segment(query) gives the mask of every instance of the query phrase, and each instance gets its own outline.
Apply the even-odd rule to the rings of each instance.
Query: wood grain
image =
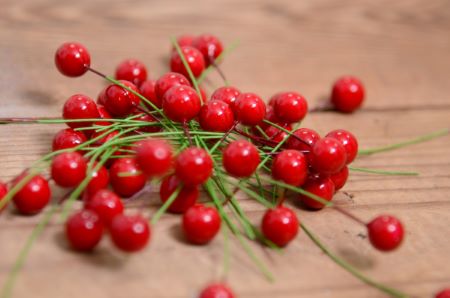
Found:
[[[299,90],[313,107],[326,100],[333,79],[347,73],[359,76],[367,86],[368,96],[364,109],[351,116],[332,113],[315,113],[310,115],[303,125],[317,129],[322,135],[333,128],[345,128],[354,132],[363,148],[393,143],[450,126],[450,100],[448,91],[450,72],[450,38],[450,1],[440,1],[295,1],[285,0],[213,1],[209,0],[181,1],[112,1],[0,0],[0,116],[57,116],[65,99],[74,93],[84,93],[95,97],[104,83],[91,75],[69,80],[57,73],[53,64],[53,52],[62,41],[79,40],[90,48],[95,67],[111,74],[122,58],[135,57],[145,61],[154,79],[166,71],[170,36],[185,33],[211,32],[221,37],[227,45],[238,39],[241,45],[224,61],[223,68],[231,83],[244,90],[257,92],[266,98],[279,90]],[[403,220],[407,231],[404,247],[391,254],[382,254],[373,250],[367,242],[364,229],[331,210],[312,212],[298,210],[299,216],[331,248],[369,276],[418,297],[430,297],[441,288],[450,285],[450,150],[449,136],[397,151],[359,158],[354,166],[420,172],[420,177],[385,177],[353,172],[344,190],[354,195],[353,200],[342,193],[336,195],[335,202],[368,220],[379,213],[393,213]],[[63,241],[61,224],[55,219],[35,244],[24,269],[19,276],[14,297],[173,297],[192,297],[205,283],[219,278],[224,240],[220,236],[208,247],[187,246],[179,235],[179,218],[168,214],[154,228],[151,246],[144,253],[127,257],[116,252],[105,238],[95,255],[80,255],[69,251]],[[316,248],[303,233],[280,255],[253,245],[258,254],[271,267],[277,282],[267,283],[238,244],[232,242],[231,270],[227,280],[241,297],[384,297],[380,293],[357,280],[333,263]],[[49,150],[51,138],[60,125],[1,125],[0,130],[0,179],[8,180]],[[22,245],[41,216],[23,217],[5,211],[0,218],[0,285],[4,281]],[[159,204],[154,189],[130,209],[145,207],[145,214],[152,215]],[[259,222],[264,208],[242,195],[242,204],[254,222]],[[210,92],[221,83],[214,73],[205,88]]]

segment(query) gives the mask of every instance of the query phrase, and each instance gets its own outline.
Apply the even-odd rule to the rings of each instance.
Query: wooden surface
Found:
[[[84,93],[95,97],[104,82],[90,74],[73,80],[60,76],[53,64],[53,51],[62,41],[75,40],[83,42],[91,50],[93,66],[110,74],[122,58],[135,57],[145,61],[153,79],[166,71],[170,35],[210,32],[220,36],[227,45],[238,39],[241,45],[222,64],[231,83],[243,90],[257,92],[266,98],[280,90],[296,90],[305,95],[313,107],[326,98],[333,80],[343,74],[354,74],[364,81],[368,95],[364,109],[353,115],[323,113],[310,115],[303,125],[317,129],[322,135],[333,128],[345,128],[355,133],[362,147],[388,144],[447,127],[450,123],[450,98],[448,89],[450,81],[450,1],[270,1],[266,0],[238,1],[90,1],[0,0],[0,116],[57,116],[66,98],[75,93]],[[331,210],[316,212],[298,211],[300,219],[319,235],[326,244],[370,277],[418,297],[428,297],[444,286],[450,286],[450,138],[446,137],[423,144],[396,151],[358,159],[354,165],[378,169],[413,170],[421,173],[420,177],[389,177],[352,173],[344,191],[354,194],[353,200],[340,193],[335,196],[335,202],[367,220],[381,213],[392,213],[402,220],[406,229],[405,244],[397,251],[386,255],[373,250],[367,242],[364,229]],[[208,282],[219,278],[223,252],[221,235],[208,247],[187,246],[178,235],[179,217],[166,215],[154,228],[150,247],[142,253],[126,257],[115,251],[105,239],[94,255],[75,254],[67,249],[62,238],[62,227],[55,219],[35,244],[23,270],[19,276],[13,297],[153,297],[194,297],[196,291]],[[267,283],[238,244],[232,243],[232,262],[227,281],[240,297],[384,297],[378,291],[362,283],[341,269],[320,252],[303,233],[281,254],[264,251],[257,244],[253,247],[277,277],[274,283]],[[62,125],[46,126],[0,126],[0,179],[8,180],[49,150],[52,136]],[[0,285],[4,281],[21,247],[40,217],[25,217],[5,212],[0,218]],[[242,203],[256,224],[260,219],[263,208],[244,196]],[[147,196],[141,201],[152,206],[144,211],[150,216],[159,204],[157,196]],[[213,74],[211,81],[217,86],[218,78]],[[211,92],[213,84],[205,86]]]

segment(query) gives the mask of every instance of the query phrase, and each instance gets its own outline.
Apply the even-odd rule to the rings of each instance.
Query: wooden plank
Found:
[[[241,45],[224,61],[223,69],[232,83],[243,90],[257,92],[265,98],[280,90],[297,90],[307,97],[311,107],[321,104],[327,98],[331,84],[337,76],[348,73],[361,77],[367,87],[368,97],[364,109],[353,115],[318,113],[310,114],[303,125],[317,129],[322,135],[335,128],[345,128],[355,133],[364,148],[393,143],[449,127],[450,102],[447,90],[450,71],[449,49],[450,3],[444,0],[398,2],[384,1],[277,1],[261,0],[239,1],[124,1],[112,2],[80,0],[69,5],[67,1],[29,0],[25,1],[1,0],[0,17],[0,116],[59,116],[64,99],[75,93],[86,93],[94,98],[104,84],[90,75],[75,79],[63,78],[53,67],[53,51],[64,40],[81,40],[92,52],[94,66],[108,73],[113,73],[115,65],[123,58],[134,57],[141,59],[148,65],[153,79],[166,71],[170,36],[185,33],[213,32],[229,44],[238,39]],[[373,278],[419,297],[428,297],[444,286],[450,286],[449,250],[450,213],[450,140],[449,136],[392,152],[359,158],[353,166],[370,168],[421,172],[419,177],[386,177],[353,172],[344,190],[354,195],[337,194],[334,201],[367,220],[380,213],[393,213],[403,220],[407,231],[404,246],[393,254],[382,254],[373,250],[367,242],[365,230],[330,209],[313,213],[297,208],[300,219],[318,234],[336,253]],[[167,215],[154,228],[151,246],[141,254],[127,257],[114,250],[106,238],[94,255],[75,254],[67,249],[62,237],[62,226],[56,218],[34,246],[14,292],[14,297],[73,297],[192,297],[205,283],[220,278],[223,244],[221,235],[207,247],[187,246],[179,235],[179,217]],[[267,251],[256,244],[252,244],[257,253],[269,266],[276,277],[276,283],[267,282],[236,241],[232,241],[231,268],[227,280],[241,297],[384,297],[379,292],[363,284],[331,262],[302,234],[281,254]],[[7,181],[49,150],[52,136],[63,125],[0,125],[0,179]],[[4,281],[22,245],[41,216],[25,217],[5,212],[0,217],[0,285]],[[149,217],[160,206],[156,188],[130,207],[130,213],[142,208]],[[258,223],[264,208],[240,193],[241,204],[254,222]],[[210,92],[221,83],[214,73],[206,88]]]

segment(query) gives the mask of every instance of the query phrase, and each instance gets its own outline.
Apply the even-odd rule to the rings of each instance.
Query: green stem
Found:
[[[329,257],[337,264],[344,269],[365,283],[374,287],[387,294],[392,297],[403,298],[408,297],[408,295],[397,290],[384,285],[373,280],[366,276],[362,273],[352,266],[347,262],[331,252],[303,223],[302,222],[300,225],[302,229],[307,235],[322,251],[324,253]]]
[[[154,215],[151,220],[151,224],[152,226],[156,224],[160,218],[166,211],[169,207],[175,200],[178,196],[182,189],[182,185],[180,184],[170,196],[166,202],[162,205]]]
[[[367,149],[363,149],[358,151],[358,155],[367,155],[388,151],[393,150],[411,145],[417,144],[420,143],[444,136],[449,134],[449,129],[445,129],[421,136],[418,137],[410,140],[398,143],[385,146],[378,147]]]
[[[367,173],[377,174],[384,175],[391,175],[396,176],[394,175],[403,176],[416,176],[420,174],[416,172],[398,171],[393,171],[381,170],[364,168],[358,167],[348,166],[349,170]]]
[[[43,219],[39,222],[33,230],[31,234],[28,238],[25,244],[21,250],[7,278],[4,286],[1,292],[0,298],[7,298],[11,297],[13,288],[18,274],[22,268],[35,240],[41,235],[45,227],[50,221],[57,209],[58,205],[54,203],[49,211],[45,214]]]

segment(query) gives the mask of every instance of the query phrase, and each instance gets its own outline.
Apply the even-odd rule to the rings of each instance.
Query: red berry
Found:
[[[197,200],[199,195],[199,191],[197,186],[191,186],[183,185],[179,193],[176,198],[168,208],[168,211],[175,213],[183,213],[190,207],[194,205]],[[174,175],[172,175],[165,178],[162,182],[160,188],[160,198],[163,203],[167,201],[175,191],[181,184],[180,180]]]
[[[94,211],[88,210],[81,210],[70,217],[67,221],[65,226],[67,239],[72,248],[79,251],[89,251],[93,249],[97,246],[100,241],[102,237],[104,228],[102,223],[99,217]]]
[[[111,185],[114,191],[119,195],[123,197],[129,197],[133,195],[139,191],[145,186],[146,180],[146,176],[142,172],[139,166],[134,158],[120,158],[115,161],[112,165],[110,169],[110,179]]]
[[[280,180],[288,184],[295,186],[300,186],[304,184],[306,180],[308,171],[307,166],[307,162],[304,154],[296,150],[288,149],[278,154],[275,158],[272,165],[272,175],[276,180]]]
[[[122,202],[120,198],[113,192],[107,189],[102,189],[97,191],[93,196],[86,201],[86,209],[92,210],[96,212],[105,225],[105,226],[109,227],[114,217],[119,214],[123,214],[124,207]]]
[[[446,288],[448,289],[445,289],[441,291],[435,295],[435,298],[450,298],[450,288]]]
[[[331,201],[335,192],[335,188],[334,184],[330,178],[318,176],[308,177],[306,183],[301,187],[306,191],[315,195],[327,201]],[[325,205],[322,203],[305,195],[299,195],[299,199],[302,201],[305,206],[311,209],[322,209]]]
[[[335,186],[335,192],[336,192],[344,186],[348,178],[349,172],[348,167],[346,166],[344,166],[340,171],[336,173],[329,176],[329,177],[333,182]]]
[[[221,220],[220,216],[218,212],[214,207],[208,207],[198,204],[191,207],[184,213],[183,218],[183,228],[184,234],[188,241],[195,244],[205,244],[212,240],[218,232],[220,228],[221,224]]]
[[[120,214],[115,216],[111,223],[110,228],[110,232],[111,238],[116,247],[123,251],[128,252],[136,252],[143,249],[147,244],[149,242],[151,233],[149,224],[146,219],[139,215],[130,216],[128,215]]]
[[[102,107],[105,103],[106,99],[106,90],[108,87],[108,86],[104,88],[100,91],[100,92],[97,97],[97,104],[102,105]]]
[[[108,112],[104,106],[100,105],[97,106],[97,107],[99,115],[99,118],[104,119],[112,119],[111,115]],[[93,124],[98,125],[102,125],[107,126],[112,124],[112,122],[104,121],[97,121]]]
[[[156,95],[155,89],[156,83],[154,80],[146,80],[141,84],[139,88],[140,94],[157,107],[159,108],[162,104]],[[152,106],[147,103],[147,102],[143,101],[146,107],[152,110],[153,108]]]
[[[222,53],[223,49],[223,47],[221,41],[216,37],[212,35],[206,34],[204,34],[197,37],[193,40],[193,47],[197,48],[202,54],[207,65],[211,64],[211,62],[215,60]]]
[[[299,128],[292,133],[296,136],[290,136],[286,143],[287,144],[287,148],[302,151],[311,151],[316,142],[320,139],[320,135],[315,131],[311,129],[307,128]]]
[[[208,180],[212,173],[213,167],[213,162],[210,156],[206,150],[196,147],[191,147],[182,151],[177,157],[175,163],[175,173],[178,178],[186,185],[198,185],[202,184]]]
[[[4,183],[0,181],[0,204],[2,200],[7,193],[8,191],[7,185]],[[6,203],[1,209],[0,207],[0,212],[6,208]]]
[[[274,111],[273,106],[269,105],[266,105],[266,112],[265,119],[271,122],[276,124],[280,124],[282,126],[290,125],[291,124],[282,123],[282,121],[275,115]],[[257,125],[264,130],[272,126],[266,123],[262,122]]]
[[[67,120],[68,119],[86,119],[99,118],[99,114],[96,103],[92,99],[87,96],[81,94],[77,94],[70,97],[65,103],[63,107],[63,118]],[[93,124],[90,122],[67,122],[67,125],[72,128],[87,127]]]
[[[156,139],[149,139],[138,142],[135,147],[136,155],[136,160],[142,170],[147,176],[152,177],[156,177],[165,175],[171,168],[173,163],[173,156],[172,149],[171,145],[164,140]]]
[[[139,104],[140,100],[138,96],[126,89],[118,85],[113,84],[108,86],[105,92],[106,98],[104,105],[108,112],[115,116],[119,117],[123,117],[127,116],[132,113]],[[139,91],[136,86],[132,82],[122,80],[119,82],[137,93]]]
[[[109,177],[108,170],[103,166],[101,166],[101,167],[94,171],[92,171],[91,176],[92,177],[87,186],[86,189],[88,196],[90,196],[94,194],[101,189],[103,189],[107,187],[109,183]],[[93,168],[94,170],[97,166],[94,162]]]
[[[343,146],[346,152],[346,164],[348,164],[352,162],[356,157],[358,152],[358,143],[356,137],[351,133],[347,131],[342,129],[337,129],[339,130],[334,130],[328,133],[326,136],[327,137],[333,138],[339,141]]]
[[[334,83],[331,97],[331,101],[336,110],[346,113],[350,113],[354,111],[360,107],[364,99],[365,93],[364,88],[360,80],[354,77],[349,76],[345,76],[340,78]]]
[[[93,146],[100,146],[108,142],[117,136],[120,133],[117,131],[113,131],[105,135],[105,131],[97,131],[99,132],[95,132],[90,136],[91,140],[99,137],[102,136],[102,137],[96,140],[93,144]]]
[[[289,136],[287,132],[285,132],[285,131],[273,126],[268,126],[264,131],[264,132],[269,138],[272,141],[279,143]],[[293,130],[291,124],[279,124],[280,126],[289,131]]]
[[[390,251],[396,249],[401,243],[403,239],[404,232],[403,227],[400,221],[396,218],[392,216],[386,215],[381,215],[372,220],[367,226],[369,238],[372,245],[377,249],[383,251]]]
[[[239,140],[231,142],[224,150],[222,162],[225,169],[229,174],[238,177],[248,177],[252,175],[256,170],[260,162],[260,157],[259,153],[257,149],[254,145],[249,142],[245,140]]]
[[[294,239],[298,232],[299,222],[295,213],[291,209],[281,206],[279,206],[274,209],[267,210],[262,220],[262,231],[265,237],[276,245],[281,247],[285,246]]]
[[[162,107],[162,103],[164,95],[168,90],[175,86],[186,86],[190,87],[191,85],[187,78],[181,74],[172,72],[170,72],[165,74],[158,79],[155,84],[155,91],[158,102],[157,107],[160,108]]]
[[[241,93],[237,88],[228,86],[224,86],[219,88],[215,90],[211,96],[211,101],[215,100],[219,100],[224,102],[228,104],[233,111],[234,111],[234,104],[237,98]]]
[[[315,171],[322,174],[333,174],[339,172],[345,165],[347,157],[345,149],[343,145],[337,140],[329,137],[325,137],[317,141],[309,154],[311,155],[311,164]]]
[[[257,125],[262,122],[266,114],[266,108],[265,104],[261,98],[255,94],[251,93],[243,93],[238,96],[235,102],[235,111],[237,120],[241,122],[244,125],[253,126]]]
[[[208,96],[205,90],[206,89],[204,89],[201,87],[199,87],[202,103],[205,104],[208,102]]]
[[[229,130],[233,127],[234,123],[234,117],[232,109],[225,102],[216,100],[212,100],[203,105],[201,108],[199,116],[199,120],[201,128],[208,131],[219,132],[225,132]]]
[[[115,76],[116,80],[125,80],[130,82],[137,86],[138,86],[147,79],[147,70],[144,64],[138,60],[132,59],[128,59],[123,61],[117,66]]]
[[[194,76],[197,77],[201,75],[205,68],[205,61],[201,52],[195,48],[189,46],[181,47],[181,51]],[[178,51],[173,51],[171,56],[170,67],[172,72],[180,73],[186,77],[190,77],[188,71],[185,67],[182,60],[180,55],[179,55]]]
[[[301,95],[295,92],[284,92],[278,94],[275,100],[273,105],[275,114],[282,122],[291,123],[298,122],[302,120],[306,116],[308,108],[307,102],[305,98]]]
[[[158,132],[162,131],[162,129],[157,118],[156,118],[150,114],[146,114],[139,111],[135,111],[134,114],[137,115],[141,115],[138,117],[132,119],[134,120],[148,122],[148,125],[144,126],[137,127],[136,130],[138,132],[146,132],[151,133]]]
[[[173,121],[178,122],[182,122],[189,121],[196,117],[200,111],[201,105],[200,99],[196,92],[193,88],[186,86],[179,85],[173,87],[167,91],[164,95],[162,105],[163,110],[167,117]]]
[[[87,141],[86,137],[82,132],[73,130],[74,129],[68,128],[66,129],[61,130],[54,136],[52,144],[52,150],[55,151],[63,149],[72,148],[77,146]]]
[[[77,77],[83,75],[87,70],[90,65],[90,57],[89,53],[85,47],[81,44],[76,42],[68,42],[61,45],[57,50],[55,54],[55,63],[59,71],[64,75],[71,77]]]
[[[235,298],[235,296],[230,288],[223,284],[212,284],[203,289],[199,296],[199,298]]]
[[[32,178],[14,195],[13,200],[15,206],[20,213],[28,215],[35,214],[39,212],[47,205],[50,200],[51,195],[51,191],[48,182],[45,178],[40,175],[37,175]],[[17,185],[23,178],[29,174],[24,173],[17,177],[13,181],[13,185]]]
[[[76,152],[64,152],[55,157],[52,162],[51,167],[51,175],[56,184],[63,187],[75,187],[84,180],[86,176],[87,164],[85,160],[81,154]]]
[[[183,35],[182,35],[177,38],[177,43],[179,46],[180,47],[188,46],[192,46],[195,36],[187,34]],[[176,50],[173,46],[172,50]]]

